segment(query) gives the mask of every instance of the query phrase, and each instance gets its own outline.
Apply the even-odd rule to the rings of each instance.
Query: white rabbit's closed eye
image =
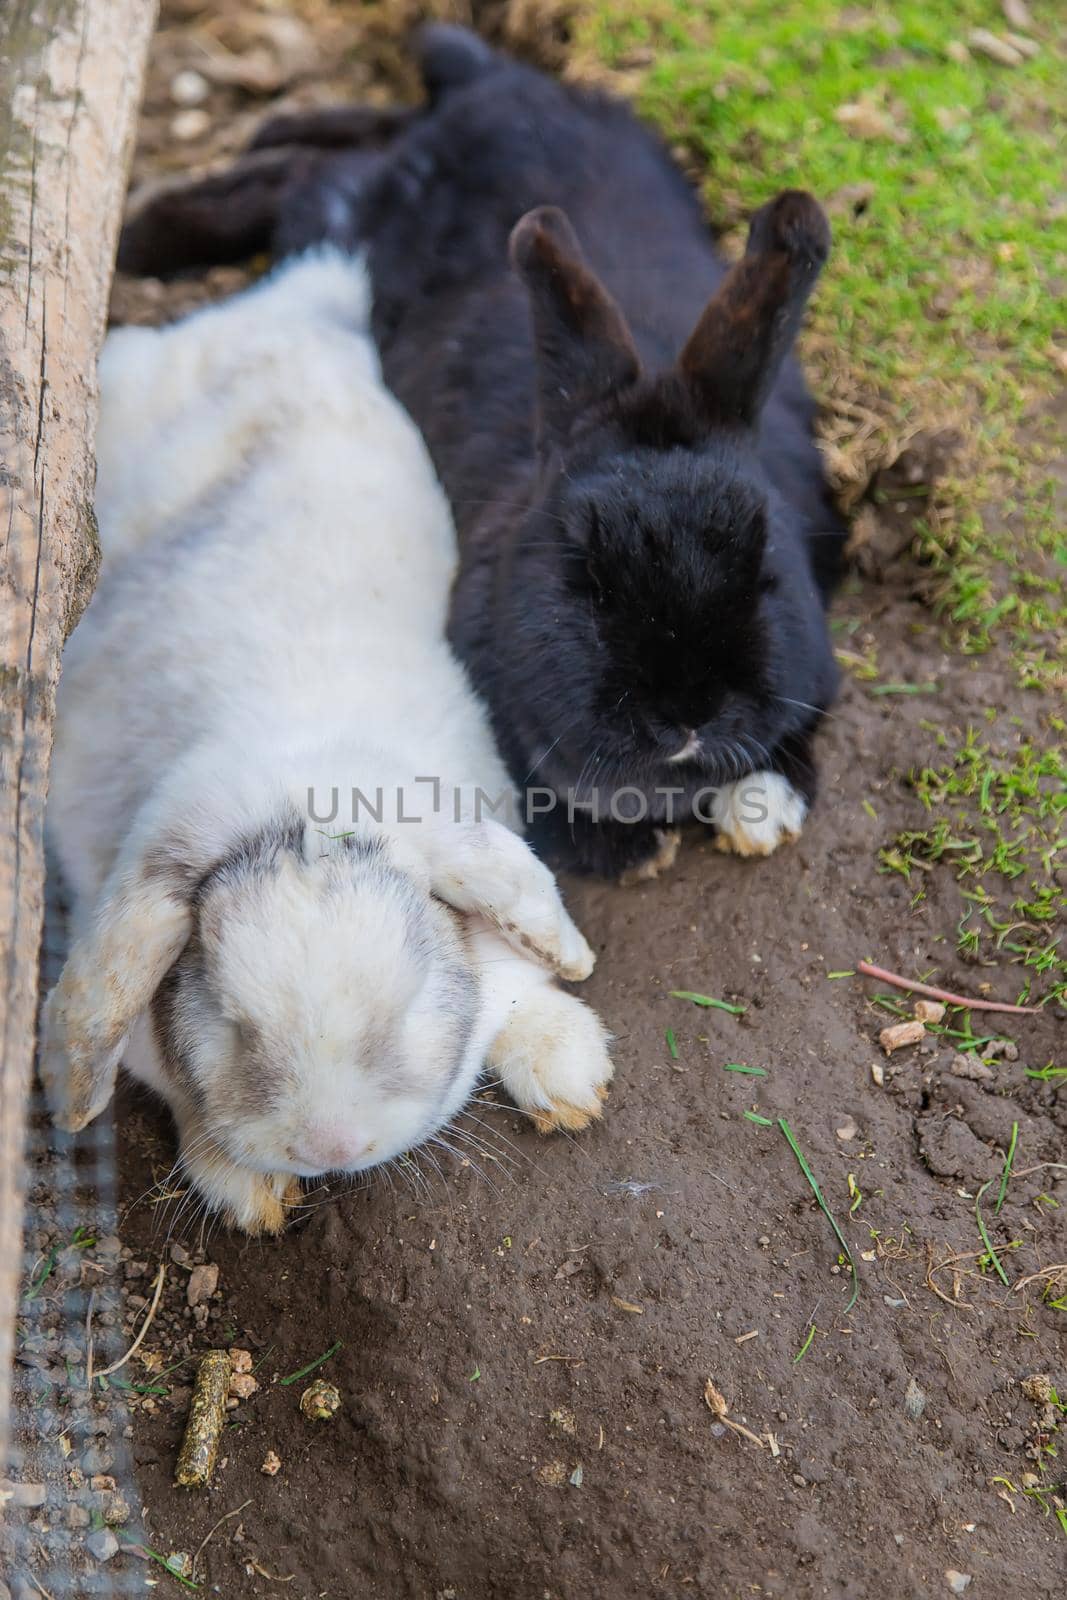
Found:
[[[162,331],[124,329],[103,362],[98,512],[105,559],[100,589],[69,646],[61,692],[48,826],[76,901],[77,938],[44,1013],[40,1071],[56,1121],[76,1131],[107,1105],[120,1063],[166,1098],[179,1128],[182,1168],[203,1202],[253,1233],[279,1230],[305,1176],[373,1167],[433,1135],[459,1110],[488,1062],[542,1127],[578,1125],[597,1115],[610,1070],[602,1027],[585,1005],[552,987],[552,974],[585,977],[593,956],[563,908],[552,876],[514,833],[497,822],[435,815],[416,827],[372,821],[323,828],[307,799],[321,774],[334,786],[401,793],[429,771],[470,794],[510,792],[482,710],[443,638],[455,553],[452,523],[419,434],[382,386],[366,329],[367,289],[361,264],[326,253],[299,262],[254,291]]]

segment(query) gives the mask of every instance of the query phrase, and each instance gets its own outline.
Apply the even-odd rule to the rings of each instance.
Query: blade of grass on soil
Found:
[[[822,1194],[817,1181],[786,1119],[779,1118],[778,1123],[798,1162],[820,1207],[826,1216],[848,1262],[852,1276],[852,1294],[845,1309],[847,1315],[854,1305],[858,1296],[858,1274],[855,1260],[848,1243]]]
[[[1006,1157],[994,1210],[994,1216],[998,1215],[1004,1200],[1014,1160],[1018,1136],[1018,1125],[1017,1121],[1013,1123],[1009,1146]]]
[[[975,1213],[980,1234],[991,1261],[998,1275],[1006,1287],[1010,1287],[1009,1280],[990,1237],[980,1210],[980,1201],[987,1189],[991,1186],[992,1180],[988,1180],[982,1186],[978,1192],[975,1203]]]
[[[677,1060],[679,1056],[675,1035],[672,1029],[667,1029],[665,1035],[665,1037],[669,1052],[673,1060]]]
[[[939,691],[939,685],[933,681],[919,684],[901,683],[889,683],[872,685],[869,692],[872,696],[901,695],[917,695],[935,693]]]
[[[816,1325],[812,1322],[807,1336],[802,1346],[793,1358],[794,1364],[798,1362],[805,1356],[813,1341],[817,1330]]]
[[[297,1371],[279,1380],[281,1385],[288,1386],[315,1371],[343,1347],[343,1341],[339,1339],[324,1353]]]
[[[747,1109],[744,1113],[745,1118],[758,1125],[766,1127],[773,1127],[773,1120]]]
[[[736,1015],[744,1014],[748,1008],[742,1005],[735,1005],[716,998],[689,991],[670,991],[671,997],[687,1001],[705,1008],[712,1008]]]
[[[766,1069],[758,1066],[752,1066],[736,1063],[727,1063],[723,1065],[723,1070],[728,1072],[755,1076],[766,1077],[767,1075]]]

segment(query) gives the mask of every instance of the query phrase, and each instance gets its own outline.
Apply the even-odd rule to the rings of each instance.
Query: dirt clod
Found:
[[[995,1074],[976,1054],[953,1054],[950,1064],[950,1072],[956,1077],[977,1082],[995,1082]]]
[[[186,1299],[189,1307],[195,1308],[211,1298],[217,1289],[219,1278],[219,1267],[211,1262],[193,1267],[190,1274],[186,1291]]]

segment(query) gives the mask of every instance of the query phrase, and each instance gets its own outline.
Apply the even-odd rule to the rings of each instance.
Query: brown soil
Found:
[[[246,1405],[211,1494],[191,1496],[170,1487],[182,1408],[165,1408],[135,1428],[145,1513],[168,1549],[194,1549],[217,1516],[249,1499],[240,1542],[216,1535],[205,1561],[222,1594],[273,1594],[248,1561],[293,1579],[290,1595],[532,1600],[661,1595],[907,1596],[947,1592],[947,1569],[974,1575],[976,1593],[1053,1595],[1063,1571],[1063,1531],[1017,1493],[1015,1515],[997,1491],[1033,1469],[1039,1414],[1019,1382],[1062,1363],[1054,1310],[1041,1306],[1041,1281],[1012,1294],[978,1266],[974,1192],[1000,1170],[1014,1120],[1021,1157],[993,1235],[1005,1245],[1013,1283],[1064,1255],[1034,1197],[1065,1188],[1045,1163],[1063,1155],[1064,1106],[1022,1070],[1052,1056],[1053,1018],[1006,1018],[1021,1054],[983,1085],[950,1074],[951,1051],[927,1041],[886,1061],[876,1041],[886,1016],[868,1003],[861,980],[826,978],[864,955],[901,972],[930,970],[970,993],[982,976],[945,958],[953,911],[932,899],[916,919],[903,881],[872,874],[872,851],[882,834],[910,822],[915,805],[898,781],[920,713],[957,727],[989,701],[981,667],[946,660],[933,647],[923,612],[886,588],[852,595],[841,612],[865,617],[885,660],[942,683],[937,706],[879,702],[849,688],[823,743],[824,797],[799,846],[752,866],[691,843],[670,878],[635,890],[576,883],[569,899],[601,955],[585,993],[615,1030],[618,1076],[602,1126],[580,1139],[541,1140],[504,1106],[476,1107],[464,1124],[485,1148],[436,1174],[423,1162],[428,1194],[376,1184],[367,1193],[333,1195],[282,1241],[264,1246],[216,1235],[207,1253],[221,1268],[220,1305],[209,1325],[265,1356],[262,1391]],[[860,1296],[850,1316],[836,1243],[780,1131],[744,1119],[751,1107],[789,1121],[859,1260]],[[131,1105],[123,1116],[126,1194],[139,1195],[170,1162],[165,1121]],[[299,1385],[273,1383],[344,1339],[324,1370],[344,1396],[334,1421],[313,1426],[298,1412]],[[122,1236],[149,1260],[160,1253],[159,1222],[143,1205],[126,1217]],[[703,1399],[709,1377],[729,1402],[729,1416],[777,1445],[777,1456],[719,1425]],[[673,987],[746,1003],[741,1019],[668,998]],[[766,1078],[724,1072],[724,1062],[764,1066]],[[917,1420],[904,1406],[911,1383],[926,1396]],[[259,1472],[268,1448],[283,1461],[274,1479]],[[864,1198],[849,1222],[849,1172]],[[812,1317],[818,1331],[799,1362]],[[910,623],[924,632],[903,650]]]
[[[1042,1268],[1067,1261],[1063,1231],[1042,1194],[1065,1201],[1063,1096],[1024,1073],[1054,1057],[1054,1016],[989,1018],[1019,1045],[982,1083],[952,1074],[952,1049],[932,1037],[887,1059],[877,1043],[888,1016],[869,1000],[879,986],[840,973],[863,958],[973,994],[987,981],[998,998],[1016,998],[1011,974],[966,967],[955,951],[958,890],[930,873],[925,902],[912,910],[913,885],[876,871],[876,849],[921,815],[905,780],[924,718],[956,739],[991,706],[1026,718],[1026,699],[990,661],[945,654],[907,558],[880,551],[877,582],[853,577],[836,610],[857,653],[876,647],[882,680],[936,681],[936,695],[876,698],[850,681],[822,740],[823,796],[799,844],[760,864],[741,863],[691,839],[669,878],[631,890],[587,882],[568,885],[569,903],[600,955],[585,993],[616,1034],[617,1076],[602,1124],[582,1137],[542,1139],[489,1094],[462,1120],[468,1156],[357,1192],[320,1192],[284,1239],[265,1244],[188,1229],[145,1195],[174,1159],[167,1117],[128,1089],[120,1101],[121,1237],[135,1268],[127,1293],[167,1262],[168,1284],[131,1382],[221,1342],[253,1351],[260,1390],[234,1410],[210,1491],[175,1490],[173,1470],[188,1400],[188,1363],[160,1397],[127,1395],[144,1539],[155,1551],[194,1551],[224,1513],[196,1568],[207,1593],[327,1600],[611,1600],[650,1595],[841,1597],[1062,1594],[1066,1531],[1024,1489],[1055,1419],[1020,1388],[1030,1374],[1063,1372],[1062,1315],[1043,1300]],[[139,169],[161,169],[170,82],[204,8],[187,0],[166,7]],[[1019,1144],[1005,1205],[994,1219],[995,1182],[982,1207],[1013,1287],[981,1268],[975,1193],[1000,1172],[1014,1122]],[[787,1119],[858,1259],[859,1297],[852,1311],[835,1239],[775,1119]],[[331,1422],[311,1423],[298,1408],[304,1384],[277,1382],[343,1341],[318,1373],[338,1386],[343,1404]],[[301,93],[335,94],[352,8],[337,5],[329,59]],[[189,1268],[207,1259],[221,1270],[216,1296],[195,1311],[185,1305]],[[739,1017],[670,998],[671,989],[695,990],[748,1007]],[[757,1443],[726,1425],[704,1400],[709,1379]],[[212,89],[213,128],[242,104],[237,90]],[[766,1077],[724,1071],[727,1062],[764,1068]],[[260,1471],[269,1450],[282,1461],[275,1477]],[[850,1173],[863,1198],[851,1217]]]

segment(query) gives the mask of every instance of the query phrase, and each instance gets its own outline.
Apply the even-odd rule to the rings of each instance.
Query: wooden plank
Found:
[[[8,1404],[14,1318],[21,1261],[21,1179],[26,1106],[33,1054],[43,895],[43,819],[61,648],[91,593],[99,557],[92,511],[96,401],[95,363],[104,329],[114,254],[149,43],[155,19],[156,0],[4,0],[0,7],[0,1052],[0,1466],[7,1458]]]

